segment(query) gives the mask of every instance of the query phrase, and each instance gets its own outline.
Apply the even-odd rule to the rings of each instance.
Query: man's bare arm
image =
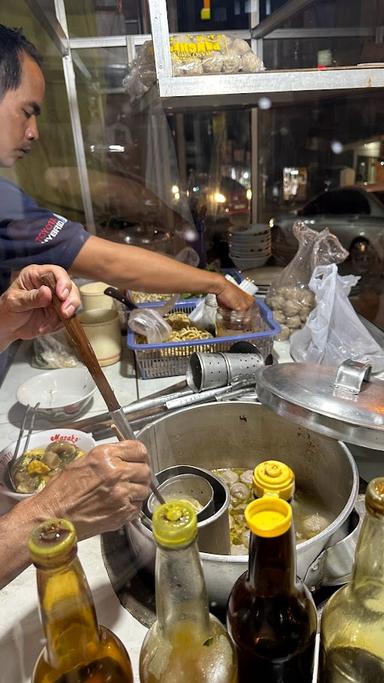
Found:
[[[210,292],[216,294],[221,305],[236,310],[245,310],[253,304],[253,298],[228,281],[220,274],[192,267],[160,254],[142,248],[120,244],[92,236],[87,241],[82,248],[73,263],[71,269],[72,274],[103,281],[120,288],[151,292],[182,292],[201,293]]]

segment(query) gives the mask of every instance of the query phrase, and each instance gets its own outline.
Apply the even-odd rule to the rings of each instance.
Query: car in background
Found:
[[[337,236],[343,246],[348,250],[351,269],[355,274],[364,274],[379,263],[384,263],[384,184],[375,183],[350,186],[324,191],[311,200],[302,208],[289,214],[277,215],[271,219],[270,224],[272,228],[272,251],[277,261],[282,264],[288,263],[296,252],[298,244],[292,232],[292,227],[295,221],[301,220],[311,229],[318,231],[328,228],[330,232]]]

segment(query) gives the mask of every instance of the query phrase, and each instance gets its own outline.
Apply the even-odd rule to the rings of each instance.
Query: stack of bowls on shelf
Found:
[[[244,270],[261,267],[267,262],[271,255],[271,232],[268,224],[251,224],[230,233],[229,248],[229,255],[237,269]]]

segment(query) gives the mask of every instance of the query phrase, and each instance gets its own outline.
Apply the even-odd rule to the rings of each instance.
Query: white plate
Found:
[[[242,238],[251,235],[256,235],[270,230],[269,225],[267,224],[251,224],[245,227],[240,229],[240,228],[235,231],[232,231],[230,234],[234,236]]]
[[[239,259],[235,257],[231,256],[231,260],[232,259],[236,267],[243,269],[255,267],[259,267],[265,264],[270,257],[270,253],[265,256],[257,259]]]
[[[229,244],[229,250],[232,254],[247,258],[248,257],[256,257],[267,253],[271,253],[271,245],[266,245],[258,247],[251,247],[244,249],[240,249]]]

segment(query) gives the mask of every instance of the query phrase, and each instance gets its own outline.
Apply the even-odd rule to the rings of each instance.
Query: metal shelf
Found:
[[[340,94],[345,95],[346,91],[367,91],[384,86],[384,67],[346,67],[323,70],[314,69],[270,71],[253,74],[237,74],[176,77],[159,77],[158,82],[159,93],[163,107],[176,108],[237,105],[246,106],[256,106],[260,97],[266,95],[274,102],[292,100],[294,96],[301,93],[303,98],[315,95],[325,97]]]
[[[174,77],[172,73],[172,66],[169,45],[169,31],[166,0],[149,0],[149,4],[156,69],[160,97],[163,104],[168,107],[207,106],[256,105],[261,95],[268,95],[272,100],[292,98],[293,93],[305,93],[310,96],[314,94],[331,95],[344,94],[348,91],[368,90],[384,87],[384,68],[380,65],[376,67],[371,65],[361,66],[328,68],[324,70],[312,69],[267,71],[254,74],[228,74]],[[314,0],[288,0],[286,10],[293,14]],[[262,32],[263,36],[273,30],[282,19],[277,11],[273,21],[267,20]],[[252,32],[259,37],[257,26]]]

